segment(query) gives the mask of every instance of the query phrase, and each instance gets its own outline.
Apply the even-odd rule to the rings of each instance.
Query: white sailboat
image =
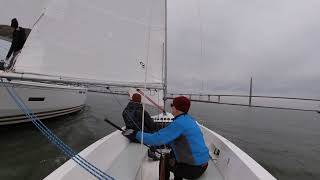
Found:
[[[14,88],[20,97],[35,114],[39,119],[43,119],[55,117],[75,112],[81,110],[85,102],[86,96],[86,89],[81,87],[77,87],[62,85],[50,84],[34,82],[22,81],[14,81],[8,82],[8,81],[0,84],[0,125],[11,124],[30,121],[25,115],[17,106],[8,94],[6,87]]]
[[[3,79],[3,81],[0,85],[0,125],[12,124],[30,121],[20,109],[16,105],[7,92],[6,87],[14,88],[21,99],[23,99],[27,106],[37,115],[39,119],[45,119],[72,113],[81,110],[85,103],[87,89],[80,86],[76,86],[57,84],[17,80],[8,81],[7,79]],[[12,18],[18,18],[22,26],[26,28],[32,28],[33,26],[41,15],[43,9],[46,5],[46,1],[39,0],[25,1],[16,0],[12,1],[7,0],[5,1],[1,1],[0,16],[0,24],[4,25],[9,23]],[[17,63],[14,69],[21,66],[28,65],[34,70],[42,67],[35,67],[30,64],[30,61],[20,62],[20,61],[25,55],[24,49],[21,54],[17,58]],[[30,44],[35,43],[33,38],[27,40],[26,47]],[[31,51],[35,54],[41,55],[39,50],[31,49]],[[9,74],[7,73],[0,70],[0,74]],[[23,68],[16,71],[18,73],[23,71]]]
[[[148,96],[153,95],[152,99],[162,107],[164,103],[162,97],[166,95],[166,0],[97,0],[93,1],[85,0],[54,0],[49,2],[43,14],[31,33],[28,41],[15,67],[16,73],[0,73],[0,77],[38,81],[43,81],[87,84],[85,85],[108,87],[113,86],[141,88]],[[129,180],[133,179],[137,180],[144,179],[158,179],[158,161],[149,161],[147,157],[147,148],[138,144],[130,143],[127,138],[123,137],[119,129],[109,135],[97,141],[78,154],[113,179]],[[200,179],[232,180],[237,179],[255,180],[259,179],[270,180],[275,179],[272,175],[245,153],[229,141],[205,127],[200,125],[212,158],[209,163],[208,169]],[[93,176],[71,159],[64,164],[44,179],[50,180],[75,179],[105,179],[99,176]],[[172,116],[168,112],[166,116],[162,114],[152,117],[157,121],[170,121]]]

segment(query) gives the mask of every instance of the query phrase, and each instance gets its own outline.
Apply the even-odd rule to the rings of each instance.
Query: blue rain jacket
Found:
[[[189,114],[185,113],[174,118],[172,123],[171,123],[166,127],[157,132],[153,133],[143,133],[144,139],[144,143],[150,145],[157,145],[155,146],[166,144],[170,145],[174,153],[177,162],[181,163],[185,163],[191,165],[201,165],[209,161],[209,152],[204,140],[203,135],[196,121]],[[135,137],[141,142],[142,133],[140,130]]]

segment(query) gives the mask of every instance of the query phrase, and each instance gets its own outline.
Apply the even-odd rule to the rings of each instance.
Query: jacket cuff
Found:
[[[136,139],[139,141],[141,141],[141,131],[138,131],[136,134]]]

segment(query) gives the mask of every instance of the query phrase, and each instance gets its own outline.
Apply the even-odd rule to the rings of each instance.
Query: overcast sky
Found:
[[[320,98],[320,0],[168,0],[168,84],[170,92],[202,92],[221,93],[248,94],[250,77],[253,77],[253,91],[255,95],[273,95],[307,97]],[[8,17],[1,16],[2,22],[7,22]],[[33,24],[26,19],[22,22]],[[43,5],[39,3],[39,10]],[[34,0],[41,2],[45,0]],[[6,3],[6,7],[11,5]]]
[[[254,78],[254,94],[259,95],[274,95],[308,97],[320,98],[320,0],[314,0],[186,0],[170,0],[168,6],[168,65],[169,91],[190,92],[209,91],[215,93],[227,93],[248,94],[250,77]],[[202,56],[201,53],[201,43],[202,45]]]

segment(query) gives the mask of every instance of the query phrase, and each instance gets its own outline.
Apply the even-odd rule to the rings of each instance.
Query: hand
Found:
[[[155,152],[157,151],[157,148],[154,146],[150,146],[149,150],[150,148],[150,151]]]
[[[132,129],[128,129],[123,132],[121,133],[130,140],[134,142],[137,142],[136,135],[137,133],[138,132]]]
[[[177,161],[173,158],[169,158],[171,159],[168,159],[168,161],[171,167],[174,167],[176,162]]]

